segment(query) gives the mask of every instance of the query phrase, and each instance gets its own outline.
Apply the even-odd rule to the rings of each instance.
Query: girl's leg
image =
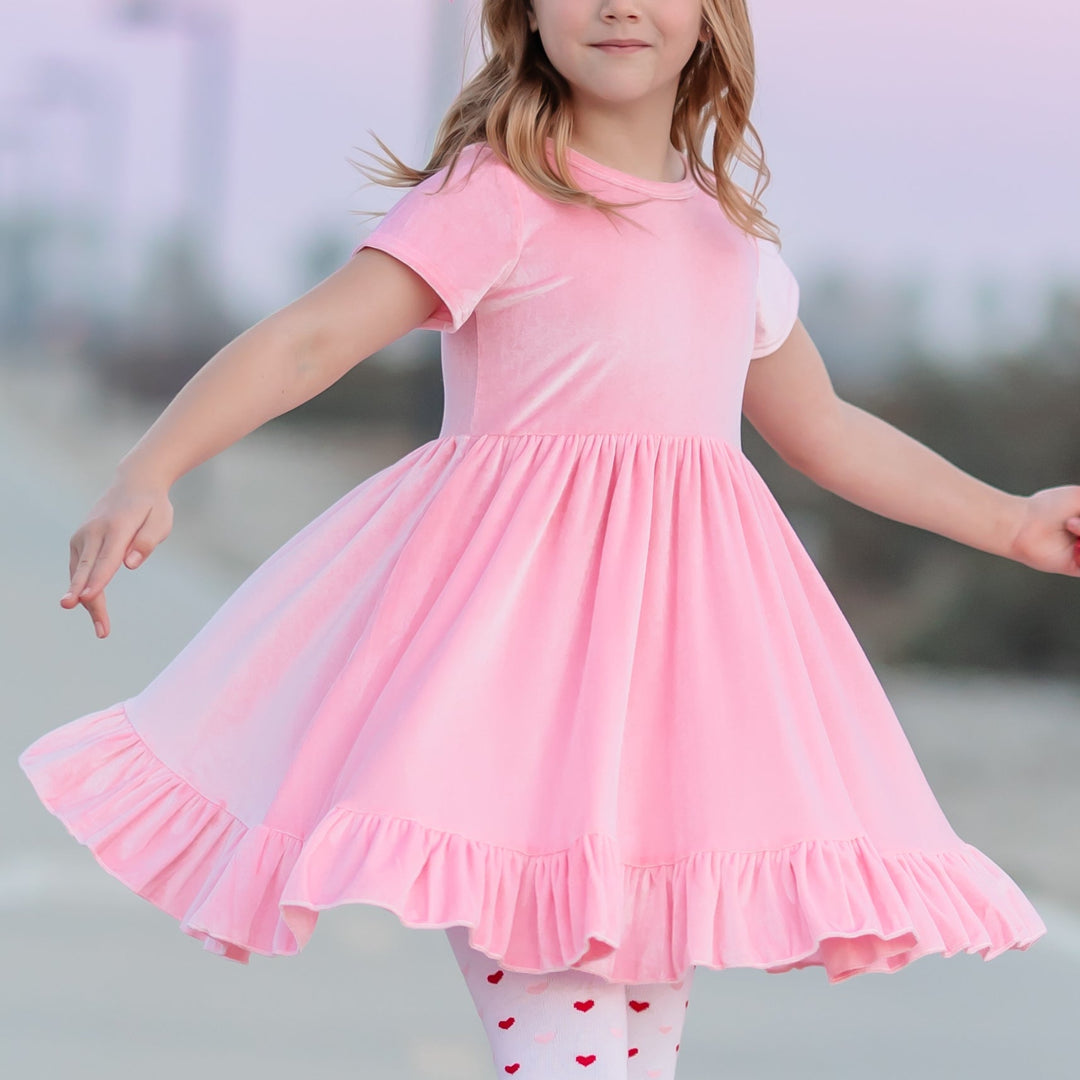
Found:
[[[598,976],[572,969],[533,975],[501,968],[497,961],[468,946],[468,927],[451,925],[445,931],[480,1016],[491,1050],[499,1080],[513,1076],[520,1080],[627,1080],[628,1061],[626,985],[608,982]],[[657,1015],[668,1015],[661,1007],[658,1000]],[[672,991],[682,1004],[681,991]]]
[[[695,968],[691,968],[680,982],[668,983],[625,985],[627,1035],[628,1039],[628,1080],[673,1080]]]

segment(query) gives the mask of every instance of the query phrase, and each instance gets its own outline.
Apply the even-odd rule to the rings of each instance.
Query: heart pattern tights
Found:
[[[673,1080],[693,977],[693,968],[677,983],[635,984],[611,983],[596,975],[574,969],[534,974],[509,970],[468,944],[468,927],[454,925],[445,931],[488,1038],[499,1080],[565,1080]]]

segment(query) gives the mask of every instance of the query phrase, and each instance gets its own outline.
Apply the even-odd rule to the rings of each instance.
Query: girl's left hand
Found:
[[[1020,526],[1012,538],[1009,553],[1010,557],[1034,569],[1080,578],[1080,485],[1064,485],[1035,492],[1026,498]]]

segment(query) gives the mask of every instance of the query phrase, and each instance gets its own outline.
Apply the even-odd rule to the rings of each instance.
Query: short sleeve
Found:
[[[471,144],[462,151],[450,177],[443,186],[449,164],[407,191],[379,221],[374,229],[352,252],[354,256],[365,247],[380,249],[408,265],[434,289],[442,302],[419,327],[455,333],[470,317],[480,301],[506,279],[518,260],[522,241],[521,205],[511,170],[483,143]]]
[[[754,347],[751,355],[752,359],[769,354],[779,348],[788,337],[797,319],[800,293],[798,282],[774,243],[756,237],[759,254],[758,272],[756,292],[756,322]]]

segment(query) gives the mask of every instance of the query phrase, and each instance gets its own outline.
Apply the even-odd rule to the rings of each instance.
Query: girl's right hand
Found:
[[[69,609],[80,603],[89,612],[99,638],[107,637],[110,628],[104,590],[122,562],[131,569],[140,565],[171,532],[173,521],[173,507],[168,496],[168,488],[152,482],[119,476],[93,506],[86,520],[71,537],[69,566],[70,590],[60,599],[61,606]]]

